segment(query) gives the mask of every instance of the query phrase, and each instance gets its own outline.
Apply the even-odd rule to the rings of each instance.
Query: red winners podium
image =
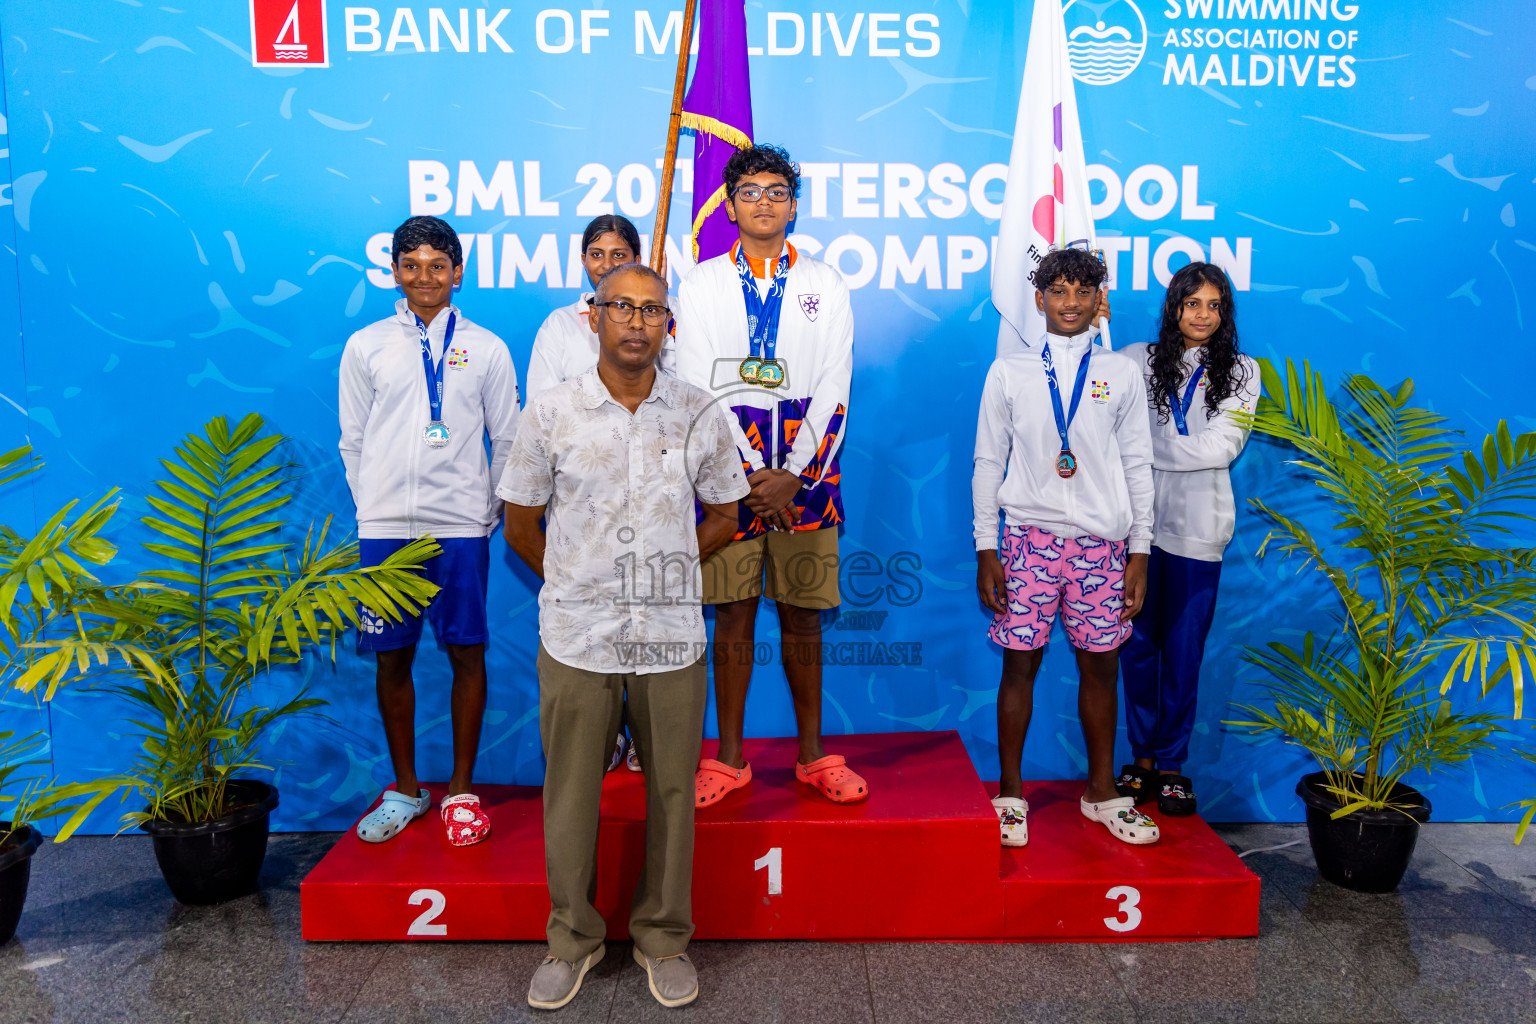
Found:
[[[1258,930],[1259,881],[1201,819],[1158,817],[1163,839],[1151,847],[1128,847],[1079,813],[1080,782],[1026,782],[1031,843],[1023,849],[1001,849],[989,796],[956,732],[829,736],[827,750],[845,755],[871,786],[868,801],[836,806],[791,777],[797,747],[793,739],[747,740],[755,780],[696,818],[694,910],[698,939],[1158,940],[1253,936]],[[452,848],[436,815],[428,815],[385,844],[366,845],[350,830],[302,882],[302,936],[309,940],[542,939],[549,907],[545,885],[541,793],[538,787],[478,786],[494,825],[490,839],[471,848]],[[615,939],[625,937],[628,907],[643,857],[644,791],[642,778],[621,767],[606,777],[602,809],[597,902]]]

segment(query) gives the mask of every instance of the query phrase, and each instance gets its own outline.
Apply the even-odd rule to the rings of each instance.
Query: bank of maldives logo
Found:
[[[328,67],[328,55],[325,0],[250,0],[253,65],[257,67],[284,67],[305,66]]]
[[[1146,52],[1147,28],[1141,12],[1133,0],[1100,0],[1070,0],[1063,9],[1070,68],[1076,79],[1088,85],[1109,85],[1123,80],[1140,64]]]

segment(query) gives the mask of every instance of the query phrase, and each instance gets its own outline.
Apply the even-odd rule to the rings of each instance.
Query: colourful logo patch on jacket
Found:
[[[449,368],[458,369],[463,369],[469,365],[469,354],[467,350],[455,347],[449,349],[447,356],[447,364]]]
[[[1109,381],[1091,380],[1090,396],[1094,401],[1104,402],[1110,399],[1111,391]]]

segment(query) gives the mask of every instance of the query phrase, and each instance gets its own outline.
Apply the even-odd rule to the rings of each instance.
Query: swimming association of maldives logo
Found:
[[[292,67],[297,66],[328,67],[328,56],[325,0],[250,0],[253,67]]]
[[[1074,78],[1088,85],[1109,85],[1123,80],[1141,63],[1147,48],[1147,28],[1141,12],[1133,0],[1070,0],[1063,9],[1069,61]]]

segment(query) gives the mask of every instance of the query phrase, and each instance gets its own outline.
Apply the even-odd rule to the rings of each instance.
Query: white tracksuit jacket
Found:
[[[1079,463],[1075,476],[1063,480],[1055,469],[1061,447],[1039,344],[994,361],[986,378],[978,420],[973,480],[974,539],[977,551],[998,548],[998,509],[1004,510],[1008,526],[1033,526],[1066,537],[1089,535],[1112,541],[1128,541],[1130,553],[1149,553],[1153,535],[1152,439],[1146,417],[1145,387],[1140,367],[1129,356],[1096,345],[1097,331],[1092,330],[1071,338],[1047,335],[1066,413],[1082,356],[1091,343],[1093,351],[1083,397],[1069,429],[1070,446]]]
[[[843,520],[839,455],[846,429],[852,373],[854,324],[848,290],[836,268],[794,251],[781,309],[775,356],[785,368],[785,383],[774,390],[742,383],[738,375],[740,362],[750,354],[746,307],[733,250],[698,264],[682,282],[676,302],[675,376],[712,393],[729,412],[727,416],[747,473],[768,467],[783,468],[800,476],[803,485],[795,503],[805,503],[798,530],[836,528]],[[743,502],[739,539],[760,535],[765,529]],[[773,273],[768,260],[758,278],[759,294],[766,292]]]
[[[592,332],[588,324],[592,294],[584,292],[577,301],[554,310],[544,321],[537,332],[529,359],[524,390],[527,399],[531,399],[560,383],[579,375],[596,364],[599,352],[598,336]]]
[[[429,397],[415,316],[400,298],[394,316],[366,326],[349,337],[342,355],[339,377],[340,452],[357,511],[358,534],[361,539],[457,538],[489,536],[499,517],[502,503],[493,494],[492,481],[498,479],[514,436],[519,411],[517,377],[509,351],[501,338],[468,320],[455,305],[439,313],[427,327],[434,359],[441,355],[450,312],[457,315],[451,350],[445,355],[443,417],[451,432],[450,444],[440,450],[428,447],[422,436],[430,420]],[[491,466],[487,467],[484,440],[488,433],[492,444]]]
[[[1251,412],[1256,408],[1262,382],[1256,361],[1246,356],[1238,357],[1248,376],[1242,387],[1219,404],[1217,415],[1207,420],[1204,393],[1209,378],[1202,377],[1187,416],[1188,436],[1180,435],[1171,414],[1163,423],[1151,398],[1150,345],[1138,344],[1122,350],[1137,362],[1145,375],[1152,440],[1155,499],[1153,544],[1170,554],[1203,561],[1220,561],[1235,532],[1235,503],[1228,469],[1245,447],[1248,433],[1230,414],[1235,411]],[[1202,349],[1190,349],[1184,354],[1178,397],[1200,361]]]

